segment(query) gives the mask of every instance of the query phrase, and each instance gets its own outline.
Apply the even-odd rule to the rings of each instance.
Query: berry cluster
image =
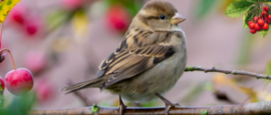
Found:
[[[269,9],[266,5],[265,7],[264,5],[263,10],[261,14],[261,16],[257,16],[253,17],[253,21],[249,21],[248,24],[248,25],[250,29],[250,33],[254,34],[258,31],[264,30],[268,30],[269,29],[269,25],[267,24],[270,24],[271,20],[271,14],[269,14]]]

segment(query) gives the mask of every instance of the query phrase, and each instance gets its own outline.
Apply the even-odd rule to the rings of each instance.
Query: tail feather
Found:
[[[93,79],[91,80],[85,81],[71,85],[63,88],[62,91],[63,91],[67,92],[64,94],[66,94],[79,90],[86,88],[91,88],[91,87],[93,88],[98,87],[102,87],[103,83],[103,79],[99,78],[95,79]]]

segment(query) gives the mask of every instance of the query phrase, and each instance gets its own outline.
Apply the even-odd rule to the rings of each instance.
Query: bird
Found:
[[[143,6],[133,19],[123,38],[116,49],[106,58],[102,61],[98,68],[99,68],[95,78],[71,85],[63,88],[62,90],[69,93],[87,88],[99,88],[103,91],[105,90],[111,93],[119,95],[119,114],[124,114],[126,106],[123,102],[122,99],[133,102],[144,103],[154,99],[160,98],[165,104],[165,114],[167,115],[171,107],[179,106],[177,103],[172,103],[162,96],[173,87],[182,75],[185,69],[187,59],[186,44],[186,37],[185,33],[178,24],[179,24],[186,20],[171,3],[161,0],[153,0],[145,3]]]

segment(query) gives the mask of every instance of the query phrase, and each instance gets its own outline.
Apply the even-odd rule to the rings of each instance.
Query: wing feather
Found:
[[[106,88],[114,84],[123,80],[131,78],[151,68],[157,64],[171,56],[175,53],[174,48],[173,46],[167,44],[161,43],[164,42],[170,38],[172,34],[171,32],[163,31],[156,32],[150,31],[142,31],[135,29],[129,29],[129,30],[126,34],[126,36],[122,41],[116,51],[111,54],[108,58],[103,61],[99,67],[99,70],[97,74],[97,77],[103,77],[107,76],[108,77],[104,84],[103,88]]]

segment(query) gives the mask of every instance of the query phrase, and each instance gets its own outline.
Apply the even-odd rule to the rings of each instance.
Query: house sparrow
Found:
[[[184,72],[186,61],[186,43],[185,34],[178,24],[184,21],[186,19],[180,15],[172,4],[164,1],[155,0],[146,3],[143,7],[133,19],[123,39],[115,51],[106,58],[100,65],[95,79],[81,82],[64,88],[63,90],[68,93],[87,88],[99,88],[102,90],[107,90],[114,94],[118,94],[120,99],[120,113],[122,114],[126,106],[122,102],[121,98],[131,101],[140,102],[147,102],[158,97],[164,101],[166,105],[166,114],[168,114],[170,107],[174,107],[176,105],[165,99],[162,95],[172,88]]]

